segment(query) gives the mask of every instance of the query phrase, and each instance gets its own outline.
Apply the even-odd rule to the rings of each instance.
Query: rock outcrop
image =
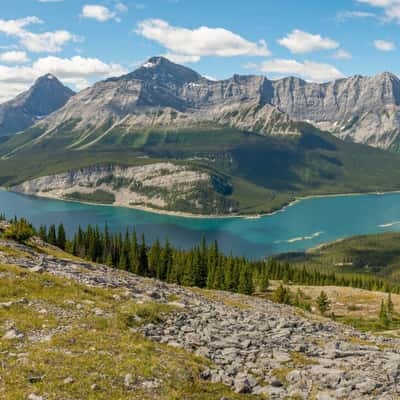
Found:
[[[128,207],[149,207],[162,210],[177,211],[176,203],[179,202],[179,210],[197,213],[211,213],[230,212],[234,211],[233,201],[229,210],[220,209],[220,202],[223,196],[232,190],[230,183],[226,180],[195,168],[166,162],[145,163],[145,165],[134,167],[126,167],[114,165],[95,166],[78,170],[73,170],[62,174],[46,176],[27,181],[12,188],[13,191],[43,197],[74,200],[98,203],[103,203]],[[203,199],[198,194],[205,191],[209,194],[210,203]],[[229,203],[224,199],[225,206]]]

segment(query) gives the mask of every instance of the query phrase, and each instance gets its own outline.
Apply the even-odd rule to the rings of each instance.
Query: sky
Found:
[[[137,68],[149,58],[156,55],[163,55],[171,60],[187,66],[210,78],[224,79],[236,74],[262,74],[272,79],[290,75],[297,76],[309,81],[324,82],[356,74],[373,75],[387,70],[400,75],[400,0],[336,0],[332,1],[308,0],[112,0],[2,0],[0,15],[0,102],[10,99],[30,86],[39,76],[49,73],[56,75],[61,81],[75,90],[81,90],[99,80],[124,74]]]

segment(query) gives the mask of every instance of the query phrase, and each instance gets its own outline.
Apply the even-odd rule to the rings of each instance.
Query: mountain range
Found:
[[[263,76],[244,76],[234,75],[230,80],[212,81],[190,69],[173,63],[162,57],[153,57],[135,71],[126,75],[101,81],[77,94],[64,105],[73,94],[50,75],[38,80],[32,89],[2,106],[1,115],[8,115],[14,121],[19,121],[19,116],[14,117],[8,105],[21,104],[24,110],[30,110],[31,126],[36,119],[60,108],[57,112],[37,124],[41,131],[41,140],[48,140],[62,125],[73,124],[74,136],[68,144],[72,148],[88,147],[107,140],[116,131],[128,134],[144,128],[169,129],[196,127],[202,124],[222,125],[267,135],[282,134],[298,134],[294,121],[306,121],[343,139],[386,149],[396,149],[400,131],[400,80],[393,74],[386,72],[373,77],[355,76],[323,84],[311,83],[292,77],[272,81]],[[2,132],[6,130],[2,123]]]
[[[37,121],[20,134],[12,136],[0,145],[0,184],[10,186],[30,181],[17,189],[35,188],[37,194],[92,200],[96,197],[114,202],[106,193],[118,194],[119,204],[148,205],[162,204],[162,208],[181,211],[219,213],[270,211],[301,195],[400,189],[400,154],[392,150],[397,150],[400,130],[400,81],[394,74],[385,73],[372,77],[356,76],[323,84],[311,83],[293,77],[272,81],[263,76],[234,76],[229,79],[218,81],[211,80],[188,68],[171,62],[163,57],[153,57],[136,70],[126,75],[101,81],[74,95],[59,86],[51,100],[42,94],[39,100],[58,109]],[[200,181],[192,182],[182,191],[174,175],[177,170],[181,176],[201,177]],[[136,181],[133,172],[124,167],[146,166],[143,177]],[[81,169],[78,181],[61,173]],[[162,174],[168,175],[169,186],[160,183]],[[100,174],[95,166],[103,166],[99,182],[92,180]],[[68,182],[68,192],[58,185],[59,181]],[[49,176],[54,178],[32,183],[35,178]],[[83,192],[80,188],[86,178],[87,184]],[[106,165],[118,165],[123,168],[110,168]],[[48,77],[40,78],[46,81],[57,81]],[[120,171],[120,175],[103,171]],[[168,161],[168,171],[162,166]],[[53,98],[59,99],[57,108]],[[57,185],[57,193],[50,192]],[[60,100],[69,97],[65,104]]]

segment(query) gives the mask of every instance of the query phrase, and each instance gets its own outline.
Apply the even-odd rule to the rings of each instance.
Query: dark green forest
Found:
[[[220,251],[217,242],[207,243],[204,235],[200,244],[189,250],[179,249],[171,245],[167,238],[163,243],[158,240],[151,244],[146,243],[144,235],[138,237],[134,228],[124,233],[111,233],[106,225],[104,229],[89,226],[85,229],[79,228],[70,241],[66,239],[65,230],[62,224],[57,227],[53,225],[48,228],[41,226],[38,233],[41,239],[79,257],[140,275],[186,286],[230,291],[247,294],[266,291],[270,280],[278,280],[288,283],[323,286],[327,285],[346,286],[371,290],[389,291],[400,294],[400,287],[382,278],[359,274],[342,274],[334,272],[324,272],[320,269],[311,269],[304,266],[293,266],[286,262],[279,262],[272,258],[267,260],[251,261],[245,258],[225,254]]]

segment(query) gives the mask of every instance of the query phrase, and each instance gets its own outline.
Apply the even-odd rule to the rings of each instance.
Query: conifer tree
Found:
[[[391,292],[389,292],[387,302],[387,311],[390,318],[392,318],[394,311],[394,306],[391,295]]]
[[[64,224],[59,224],[58,228],[57,237],[57,245],[60,249],[65,250],[66,248],[66,240],[67,242],[65,229],[63,225]]]
[[[316,300],[317,305],[320,312],[323,316],[330,308],[330,301],[328,298],[327,294],[323,291],[322,290],[320,294]]]
[[[281,283],[278,288],[275,290],[274,295],[274,301],[278,303],[285,304],[291,304],[291,296],[290,289],[286,288]]]
[[[239,293],[250,295],[254,292],[254,289],[251,272],[249,268],[243,266],[241,269],[239,277],[238,290]]]
[[[149,276],[151,277],[155,277],[157,276],[157,272],[161,267],[161,248],[160,241],[157,239],[151,247],[149,251],[148,258],[148,262]]]
[[[41,240],[43,241],[47,241],[47,229],[45,225],[41,225],[39,229],[39,233],[38,233]]]
[[[134,229],[132,234],[131,241],[129,256],[129,270],[134,273],[138,274],[140,269],[139,264],[139,246],[138,246],[136,230]]]
[[[47,239],[48,243],[52,245],[57,245],[57,243],[56,230],[55,225],[50,225],[48,234]]]
[[[382,325],[386,328],[387,328],[389,324],[389,320],[387,312],[387,308],[385,304],[383,299],[382,298],[379,314],[379,320]]]
[[[161,261],[159,267],[160,267],[158,271],[157,272],[157,279],[164,280],[168,280],[168,275],[169,275],[171,271],[172,261],[172,251],[168,238],[167,238],[161,253]]]
[[[147,276],[148,274],[148,266],[147,249],[144,235],[142,234],[141,240],[141,244],[139,248],[139,267],[138,274],[143,276]]]

